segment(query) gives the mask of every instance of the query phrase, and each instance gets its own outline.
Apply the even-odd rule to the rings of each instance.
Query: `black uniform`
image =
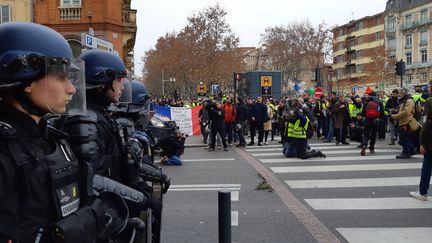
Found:
[[[4,242],[10,239],[26,242],[34,242],[39,231],[43,228],[45,238],[48,231],[47,226],[63,218],[76,211],[87,202],[89,198],[84,186],[87,182],[83,176],[83,167],[79,166],[70,149],[61,137],[48,131],[46,122],[43,118],[38,124],[29,116],[8,105],[0,104],[1,123],[0,155],[0,241]],[[16,137],[8,132],[16,130]],[[50,240],[42,238],[41,243]],[[8,130],[8,124],[13,128]]]

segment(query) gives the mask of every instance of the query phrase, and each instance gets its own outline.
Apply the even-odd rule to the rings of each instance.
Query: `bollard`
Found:
[[[219,234],[219,243],[231,243],[231,194],[229,190],[220,190],[218,193],[218,206]]]

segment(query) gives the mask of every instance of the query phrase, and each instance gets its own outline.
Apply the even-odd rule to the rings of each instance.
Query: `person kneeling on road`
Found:
[[[326,156],[320,151],[313,150],[307,151],[307,129],[310,124],[309,118],[304,115],[301,109],[295,109],[293,115],[293,117],[287,122],[294,123],[293,133],[294,141],[296,148],[297,157],[303,159],[307,159],[313,157],[321,157],[325,158]]]
[[[159,146],[162,150],[165,156],[161,159],[161,164],[166,165],[182,165],[183,161],[180,158],[184,151],[184,145],[186,137],[184,133],[183,134],[180,130],[176,130],[172,136],[169,136],[163,139],[159,142]]]

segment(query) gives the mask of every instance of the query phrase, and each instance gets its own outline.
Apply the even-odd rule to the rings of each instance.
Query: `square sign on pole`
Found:
[[[273,87],[269,87],[265,86],[267,87],[261,87],[261,95],[264,96],[271,96],[272,94],[272,90],[271,88]]]
[[[207,91],[206,90],[206,86],[204,85],[198,85],[197,88],[197,92],[198,96],[206,96]]]

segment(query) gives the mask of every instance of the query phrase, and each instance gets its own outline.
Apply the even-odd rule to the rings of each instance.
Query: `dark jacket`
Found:
[[[420,145],[425,146],[427,152],[431,153],[432,151],[432,138],[431,140],[432,134],[432,96],[425,101],[424,106],[424,115],[427,116],[426,122],[423,125],[420,134]]]
[[[172,135],[162,139],[159,143],[159,147],[162,149],[166,156],[170,157],[176,155],[174,156],[179,156],[183,153],[184,149],[185,138],[181,137],[179,138],[173,135]]]
[[[221,107],[221,109],[219,109],[215,107],[211,107],[209,111],[209,116],[211,121],[212,127],[216,127],[223,126],[224,124],[224,111]]]
[[[268,119],[267,106],[262,103],[256,103],[252,106],[251,111],[251,120],[253,116],[254,119],[255,117],[255,122],[259,123],[263,123],[267,121]]]
[[[244,121],[246,121],[248,118],[248,112],[246,107],[245,104],[237,104],[236,107],[237,112],[236,115],[236,122],[238,123]]]

